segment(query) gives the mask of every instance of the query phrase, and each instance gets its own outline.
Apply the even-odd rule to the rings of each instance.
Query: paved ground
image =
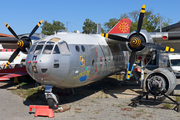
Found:
[[[158,120],[162,119],[167,120],[180,120],[180,113],[176,112],[177,111],[167,109],[163,109],[164,104],[168,103],[161,103],[142,102],[142,104],[135,108],[129,106],[131,98],[136,97],[140,92],[141,94],[141,89],[137,86],[133,85],[119,86],[115,80],[111,79],[110,81],[106,80],[98,82],[89,86],[85,86],[80,88],[74,89],[75,95],[71,94],[66,96],[60,96],[61,106],[65,108],[71,107],[69,108],[71,109],[62,113],[55,113],[55,117],[51,119],[72,120],[89,119],[87,120],[96,119],[103,119],[101,120],[108,119],[114,120],[118,119],[121,120],[138,119],[147,120],[149,119]],[[13,94],[10,90],[5,90],[11,85],[2,83],[0,85],[0,112],[1,116],[0,119],[5,120],[3,119],[10,120],[19,120],[23,119],[30,120],[34,119],[38,120],[44,119],[48,119],[50,118],[44,117],[34,117],[34,111],[30,114],[28,105],[34,104],[25,99],[22,98],[17,95]],[[179,88],[180,79],[178,79],[178,84],[175,91],[176,95],[178,94],[180,90]],[[176,106],[173,104],[169,104],[173,107]]]

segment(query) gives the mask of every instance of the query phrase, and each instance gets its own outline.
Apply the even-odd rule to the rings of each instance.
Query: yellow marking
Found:
[[[7,63],[5,66],[6,67],[8,67]]]
[[[141,13],[145,13],[145,5],[143,5],[141,11]]]
[[[108,38],[108,34],[107,33],[105,37]]]
[[[7,28],[9,28],[9,25],[6,23],[4,23]]]
[[[145,10],[141,10],[141,13],[145,13]]]
[[[6,64],[8,64],[9,66],[10,62],[8,60]]]
[[[145,5],[144,5],[141,7],[145,9]]]
[[[174,52],[174,49],[172,48],[170,48],[170,52]]]
[[[131,75],[128,75],[128,79],[129,77]]]
[[[104,37],[104,33],[103,33],[100,35]]]
[[[39,22],[37,25],[40,26]]]
[[[132,73],[130,72],[132,71],[128,71],[128,74]]]
[[[24,43],[21,39],[22,43],[22,48],[24,45]]]
[[[17,55],[15,59],[13,60],[15,61],[20,55]]]
[[[169,51],[169,47],[167,46],[166,45],[165,51]]]
[[[39,22],[42,23],[44,21],[42,20]]]

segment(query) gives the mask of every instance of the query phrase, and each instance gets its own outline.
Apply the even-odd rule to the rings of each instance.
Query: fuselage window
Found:
[[[66,42],[64,41],[60,43],[58,43],[59,45],[60,50],[61,54],[70,54],[70,51],[68,46]]]
[[[54,49],[53,54],[60,54],[60,52],[58,46],[56,45]]]
[[[53,46],[54,45],[46,45],[44,49],[42,54],[51,54],[51,53]]]
[[[32,54],[34,50],[36,45],[32,45],[32,46],[29,51],[29,54]]]
[[[44,45],[37,45],[36,50],[35,48],[34,54],[40,54],[42,50],[43,46]]]
[[[95,63],[93,59],[92,61],[92,65],[96,64]]]
[[[79,46],[76,45],[75,48],[78,53],[80,50]]]
[[[85,48],[82,44],[81,48],[83,52],[85,52]]]

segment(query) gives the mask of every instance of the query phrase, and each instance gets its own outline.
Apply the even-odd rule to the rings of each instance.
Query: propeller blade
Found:
[[[126,38],[119,36],[116,35],[103,33],[102,35],[101,33],[101,36],[115,40],[126,42],[129,42],[130,40]]]
[[[42,23],[43,21],[42,19],[34,28],[29,35],[28,39],[28,41],[31,36],[32,36]]]
[[[139,33],[141,29],[143,21],[145,10],[145,5],[143,5],[141,9],[141,10],[138,23],[137,32],[138,37],[139,35]]]
[[[17,48],[16,50],[11,56],[7,62],[5,66],[7,67],[16,57],[19,53],[20,52],[20,48]]]
[[[180,49],[176,50],[173,48],[168,47],[170,46],[159,45],[161,44],[149,43],[143,43],[141,44],[147,47],[152,48],[153,48],[157,50],[160,50],[168,52],[180,52],[180,50],[178,50]]]
[[[4,23],[8,30],[18,39],[20,38],[17,36],[17,35],[10,26],[6,23]]]
[[[135,61],[136,55],[136,49],[133,49],[131,53],[130,60],[129,64],[128,62],[127,75],[127,79],[129,80],[131,76],[133,69]]]

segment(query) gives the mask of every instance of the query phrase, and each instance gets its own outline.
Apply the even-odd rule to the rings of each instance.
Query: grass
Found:
[[[180,102],[180,97],[178,96],[176,96],[175,99],[175,101]]]
[[[41,101],[45,101],[44,93],[43,95],[42,93],[43,91],[41,86],[30,88],[26,87],[30,84],[29,83],[23,82],[21,83],[20,83],[16,86],[20,86],[16,89],[14,90],[12,90],[11,89],[12,93],[16,94],[25,99],[32,100],[30,101],[35,102],[37,99]]]
[[[167,103],[165,103],[164,105],[163,103],[163,108],[166,109],[171,109],[171,104]]]

